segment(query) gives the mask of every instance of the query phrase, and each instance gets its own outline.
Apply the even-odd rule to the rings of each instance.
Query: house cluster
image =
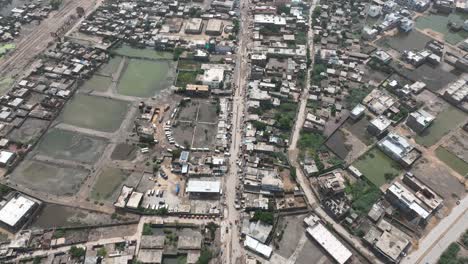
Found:
[[[22,25],[30,23],[34,21],[40,21],[46,18],[49,14],[51,10],[51,6],[42,4],[41,1],[31,1],[31,3],[26,4],[22,6],[12,9],[9,15],[5,16],[0,16],[0,42],[8,42],[12,41],[20,34]]]
[[[64,104],[73,94],[82,80],[91,76],[98,66],[108,59],[108,55],[103,51],[78,45],[70,42],[58,43],[54,48],[44,52],[42,58],[34,63],[32,69],[27,76],[15,82],[5,95],[0,97],[0,165],[8,170],[25,154],[46,129],[47,125],[58,115]],[[28,128],[30,122],[34,122],[38,120],[44,124],[38,135],[33,135],[33,138],[26,140],[17,136],[13,131],[21,131]]]
[[[227,38],[230,33],[236,33],[237,27],[232,23],[235,16],[233,1],[214,1],[208,6],[204,6],[197,1],[192,2],[156,1],[133,1],[122,0],[114,2],[109,2],[102,5],[94,12],[80,25],[79,32],[100,37],[108,47],[116,40],[122,40],[136,46],[143,46],[154,47],[158,49],[172,49],[176,46],[190,47],[194,48],[201,43],[202,48],[206,48],[208,40],[212,39],[214,43],[219,44],[219,51],[225,49],[231,51],[234,46],[222,41],[223,36]]]

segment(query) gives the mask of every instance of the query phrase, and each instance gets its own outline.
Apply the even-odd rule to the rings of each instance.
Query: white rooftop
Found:
[[[221,185],[220,181],[214,181],[194,180],[190,180],[187,185],[186,190],[186,192],[191,193],[191,192],[198,193],[220,193],[221,191]]]
[[[352,255],[352,253],[329,231],[321,223],[317,223],[315,226],[307,228],[307,232],[331,255],[338,263],[342,264],[346,262]]]
[[[34,206],[35,202],[21,195],[18,195],[7,202],[5,206],[0,209],[0,221],[12,227],[16,226],[19,221],[23,218],[23,216],[27,214],[30,209]]]
[[[125,205],[129,208],[137,209],[143,196],[143,193],[135,192],[133,192],[128,200],[127,205]]]
[[[0,164],[6,164],[13,158],[14,154],[14,153],[7,151],[0,151]]]
[[[245,240],[244,242],[244,246],[266,257],[266,258],[270,258],[270,257],[272,253],[272,249],[271,247],[266,245],[247,235]]]

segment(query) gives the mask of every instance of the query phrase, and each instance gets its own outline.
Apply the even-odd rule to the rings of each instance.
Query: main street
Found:
[[[423,238],[419,241],[419,245],[418,249],[412,252],[407,257],[403,259],[402,264],[435,264],[443,252],[450,244],[458,239],[464,231],[468,229],[468,195],[460,203],[460,204],[453,208],[450,214],[446,217]]]
[[[249,0],[240,0],[240,23],[239,42],[237,54],[236,66],[234,76],[235,90],[232,102],[232,126],[231,131],[232,135],[229,164],[230,170],[225,179],[224,187],[225,193],[225,201],[226,207],[225,218],[221,224],[221,228],[223,248],[223,256],[222,254],[223,263],[244,263],[245,253],[240,241],[238,226],[236,222],[240,219],[239,214],[235,207],[236,191],[236,186],[238,186],[237,161],[242,158],[241,144],[242,138],[242,126],[244,114],[244,101],[247,82],[248,70],[248,54],[247,47],[250,40],[248,29],[250,19],[248,10]]]

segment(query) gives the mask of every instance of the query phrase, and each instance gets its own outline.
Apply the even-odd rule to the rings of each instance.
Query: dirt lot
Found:
[[[193,140],[192,147],[197,148],[212,148],[214,143],[217,131],[217,126],[212,124],[200,124],[200,123],[196,126],[195,130],[195,134]]]
[[[43,162],[29,160],[25,160],[18,166],[9,178],[12,183],[22,185],[27,188],[37,191],[59,195],[73,195],[78,191],[85,178],[89,173],[87,170],[78,168],[73,168],[63,165],[58,166]]]
[[[458,132],[453,135],[445,142],[443,144],[444,147],[457,156],[461,159],[468,163],[468,134],[460,129]]]
[[[433,164],[429,163],[426,159],[422,158],[417,161],[412,167],[411,172],[436,192],[444,198],[444,204],[448,207],[453,207],[456,201],[460,198],[464,197],[465,193],[464,186],[460,183],[458,179],[449,173],[447,169],[443,166],[439,166],[439,164]]]
[[[14,142],[29,143],[36,141],[40,135],[44,132],[47,127],[49,123],[48,121],[32,118],[27,118],[24,122],[21,127],[13,129],[11,133],[9,134],[8,138]]]
[[[367,127],[368,127],[370,123],[367,118],[368,117],[364,116],[356,122],[351,120],[346,121],[345,125],[344,123],[344,128],[350,132],[357,138],[361,141],[368,146],[373,144],[376,140],[374,136],[373,136],[367,131]]]

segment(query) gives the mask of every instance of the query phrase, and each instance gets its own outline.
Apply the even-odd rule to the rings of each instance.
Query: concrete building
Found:
[[[6,151],[0,151],[0,166],[2,167],[6,167],[12,163],[15,159],[16,158],[16,154],[12,152]]]
[[[392,122],[389,119],[382,115],[381,115],[376,118],[370,121],[369,125],[367,128],[367,129],[369,132],[371,134],[378,137],[379,136],[385,133]]]
[[[41,202],[28,196],[22,194],[18,192],[13,194],[9,200],[0,208],[0,223],[8,229],[14,231],[18,230],[21,228],[40,206]]]
[[[221,186],[221,182],[219,181],[214,181],[200,180],[190,179],[187,184],[186,188],[186,192],[190,195],[205,196],[218,196],[222,193]]]
[[[200,96],[204,97],[209,96],[210,92],[209,86],[207,85],[203,85],[187,84],[185,92],[190,95],[195,96]]]
[[[307,228],[307,233],[334,259],[337,263],[342,264],[346,263],[350,259],[352,255],[351,251],[344,246],[323,224],[317,222],[316,224]]]
[[[223,21],[218,19],[210,19],[207,24],[207,26],[205,30],[205,33],[208,35],[221,35],[223,31],[224,25]]]
[[[394,182],[386,191],[385,195],[388,201],[393,205],[404,212],[411,218],[419,218],[422,223],[426,223],[432,214],[433,210],[425,206],[424,203],[409,190],[405,186],[398,182]]]
[[[326,196],[339,194],[344,192],[345,186],[345,180],[344,178],[341,170],[336,170],[319,176],[317,179],[321,193]]]
[[[242,235],[247,235],[257,240],[262,243],[266,243],[267,240],[273,228],[273,226],[269,224],[264,223],[260,221],[250,221],[249,219],[245,218],[244,217],[242,228]]]
[[[129,198],[127,202],[126,207],[132,209],[138,209],[142,200],[143,196],[143,193],[137,192],[132,192],[132,193]]]
[[[397,134],[393,133],[389,133],[386,137],[379,141],[377,145],[382,151],[393,159],[401,164],[406,167],[410,166],[421,156],[421,152],[412,145],[403,137]]]
[[[190,34],[199,34],[202,32],[203,26],[203,20],[200,18],[189,18],[191,19],[187,20],[185,27],[185,33]]]
[[[286,26],[286,18],[277,15],[257,14],[254,17],[254,24],[257,25],[269,25],[282,26]]]
[[[357,120],[363,116],[365,112],[366,108],[366,107],[361,104],[357,104],[351,111],[350,114],[350,118],[353,120]]]
[[[363,238],[368,244],[374,248],[374,250],[386,259],[391,263],[398,263],[405,254],[411,244],[407,239],[397,236],[391,232],[384,230],[380,230],[376,227],[372,226]]]
[[[203,74],[204,75],[201,75],[197,76],[197,80],[201,81],[203,85],[207,85],[210,89],[221,89],[224,81],[224,78],[225,70],[221,68],[210,68],[212,69],[205,70]]]
[[[427,207],[434,211],[439,209],[443,206],[443,201],[442,197],[421,181],[411,173],[407,171],[403,178],[403,183],[409,187],[414,192],[415,196],[421,200]]]
[[[270,258],[273,250],[272,248],[266,245],[247,235],[245,240],[244,241],[244,247],[245,247],[262,256],[268,259]]]
[[[435,117],[427,112],[421,109],[419,109],[409,115],[407,121],[406,120],[406,125],[411,128],[414,132],[420,133],[430,126],[435,119]]]

